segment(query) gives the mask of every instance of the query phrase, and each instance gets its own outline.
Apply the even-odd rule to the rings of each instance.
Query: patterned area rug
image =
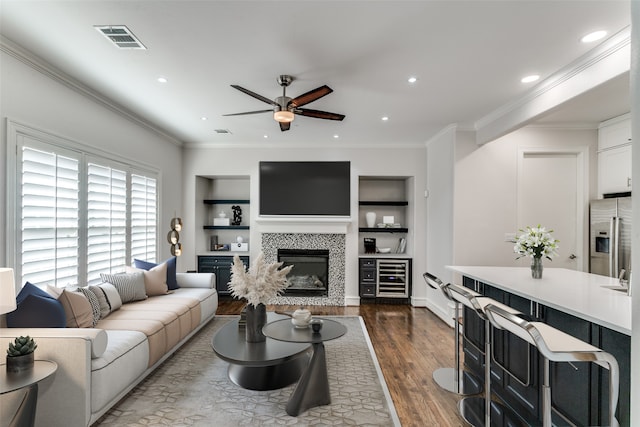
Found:
[[[178,351],[100,419],[94,426],[234,426],[289,425],[312,426],[341,425],[376,426],[399,426],[400,424],[370,341],[364,323],[360,317],[325,316],[341,322],[347,326],[348,332],[343,337],[325,343],[328,374],[331,391],[331,404],[310,409],[296,418],[286,414],[285,408],[296,384],[278,390],[266,391],[246,390],[232,383],[227,376],[227,363],[218,358],[212,350],[210,344],[213,334],[236,316],[217,316]]]

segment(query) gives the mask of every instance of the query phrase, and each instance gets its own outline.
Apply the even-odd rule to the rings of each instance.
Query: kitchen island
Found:
[[[514,308],[537,321],[541,321],[613,354],[620,365],[620,394],[617,416],[621,426],[629,426],[631,299],[620,287],[618,279],[560,268],[545,268],[542,279],[533,279],[529,268],[516,267],[464,266],[448,266],[447,268],[461,276],[453,281]],[[494,360],[492,364],[492,387],[496,394],[533,426],[541,421],[541,390],[542,360],[536,349],[528,345],[521,339],[503,331],[493,330]],[[551,378],[554,421],[555,425],[601,425],[601,420],[606,420],[608,410],[606,400],[608,395],[607,382],[608,371],[594,364],[584,363],[552,363]],[[465,308],[464,333],[465,366],[474,372],[482,374],[484,357],[481,352],[484,335],[482,323],[473,312]]]

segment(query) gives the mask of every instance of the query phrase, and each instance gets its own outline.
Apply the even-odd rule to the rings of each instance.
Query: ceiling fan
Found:
[[[273,118],[279,123],[281,131],[285,131],[289,130],[295,114],[309,117],[332,120],[342,121],[346,116],[340,114],[304,108],[299,108],[333,92],[326,84],[303,94],[295,98],[286,97],[286,89],[294,79],[291,75],[280,75],[277,80],[278,84],[283,88],[282,96],[275,98],[275,100],[271,100],[254,92],[237,85],[230,85],[234,88],[268,104],[272,105],[273,109],[269,109],[222,115],[225,116],[231,116],[264,113],[273,111]]]

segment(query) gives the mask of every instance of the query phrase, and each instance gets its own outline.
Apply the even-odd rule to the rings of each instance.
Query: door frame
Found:
[[[526,155],[530,154],[539,155],[543,154],[558,155],[572,155],[576,157],[576,210],[577,214],[576,223],[576,254],[578,257],[576,267],[577,271],[588,271],[588,249],[585,245],[588,237],[588,224],[589,188],[590,184],[589,173],[589,147],[522,147],[518,149],[517,185],[516,204],[516,216],[517,224],[521,224],[522,216],[522,212],[521,203],[523,199],[523,183],[522,174],[524,169],[523,165]]]

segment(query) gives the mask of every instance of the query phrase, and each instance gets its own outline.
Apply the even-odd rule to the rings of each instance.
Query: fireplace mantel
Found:
[[[304,233],[327,234],[347,234],[348,229],[352,222],[351,217],[258,217],[255,221],[259,226],[260,233]]]

